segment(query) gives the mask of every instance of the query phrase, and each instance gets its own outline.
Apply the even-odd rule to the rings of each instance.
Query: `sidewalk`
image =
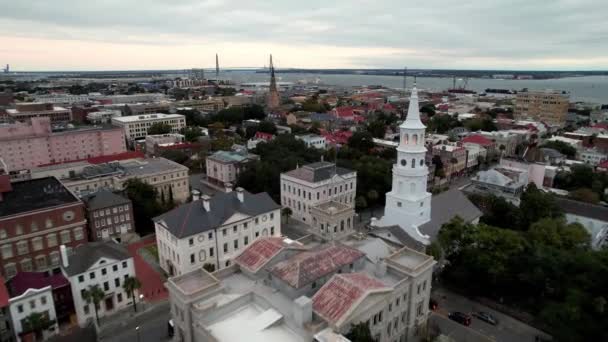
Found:
[[[152,302],[162,300],[168,298],[168,294],[164,285],[165,280],[162,274],[155,270],[142,256],[138,251],[142,248],[147,246],[156,244],[155,235],[150,235],[128,246],[129,251],[134,260],[134,264],[137,277],[141,283],[141,287],[138,291],[139,294],[143,294],[146,302]]]

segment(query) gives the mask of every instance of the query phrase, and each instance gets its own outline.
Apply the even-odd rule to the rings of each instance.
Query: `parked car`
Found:
[[[498,321],[494,316],[487,312],[479,311],[477,312],[473,312],[473,316],[485,322],[493,325],[497,325],[498,323]]]
[[[450,319],[455,321],[468,327],[471,323],[471,317],[468,315],[464,313],[460,312],[452,312],[448,314],[449,319]]]
[[[435,311],[438,307],[438,302],[434,298],[430,298],[429,303],[429,309]]]

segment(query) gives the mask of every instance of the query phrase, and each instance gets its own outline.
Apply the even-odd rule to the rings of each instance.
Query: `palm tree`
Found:
[[[24,332],[34,332],[36,340],[42,340],[42,330],[46,329],[50,326],[54,324],[54,321],[50,320],[47,315],[38,312],[34,312],[26,317],[24,321],[23,328]]]
[[[105,296],[105,292],[97,285],[92,285],[88,289],[84,291],[83,296],[83,300],[84,298],[88,304],[93,303],[96,319],[97,324],[99,324],[99,319],[98,315],[99,303],[103,300]]]
[[[133,299],[133,303],[134,311],[137,312],[136,300],[134,292],[141,287],[141,283],[140,282],[137,278],[128,276],[124,281],[123,284],[123,288],[129,295]]]
[[[282,216],[286,217],[286,222],[284,223],[288,223],[290,217],[293,213],[291,209],[292,208],[286,207],[282,209]]]

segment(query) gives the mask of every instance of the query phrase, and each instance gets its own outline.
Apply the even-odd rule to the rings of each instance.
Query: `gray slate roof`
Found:
[[[228,219],[238,212],[250,216],[255,216],[281,208],[267,193],[252,194],[243,190],[244,202],[239,201],[236,191],[228,193],[219,193],[210,199],[210,212],[205,211],[203,205],[203,200],[199,200],[184,204],[166,213],[154,218],[155,222],[163,221],[166,227],[172,234],[178,238],[183,238],[203,232],[211,230],[220,226]]]
[[[396,225],[377,228],[372,229],[369,233],[371,235],[401,246],[406,246],[416,250],[420,252],[425,252],[426,248],[424,244],[417,240],[413,238],[405,231],[401,227]]]
[[[63,268],[69,277],[86,272],[86,271],[101,258],[106,258],[118,260],[127,260],[131,257],[126,247],[112,241],[105,241],[103,242],[90,242],[75,248],[68,257],[69,264],[67,268]]]
[[[431,221],[419,227],[419,230],[424,234],[430,236],[430,241],[435,241],[438,233],[442,225],[450,221],[453,217],[458,216],[462,218],[466,222],[470,222],[482,216],[482,212],[459,190],[456,187],[447,191],[432,197],[431,202]]]
[[[560,208],[566,213],[579,216],[586,217],[606,222],[608,222],[608,208],[600,205],[592,204],[569,199],[560,197],[555,197],[555,199]]]
[[[89,210],[94,210],[121,205],[128,204],[131,202],[129,199],[114,193],[108,190],[102,190],[95,193],[89,195],[82,198],[86,205]]]
[[[329,179],[334,176],[334,173],[341,176],[347,174],[355,172],[355,171],[340,167],[334,167],[335,163],[325,162],[316,162],[290,171],[286,173],[286,175],[303,180],[309,182],[314,183],[323,181]]]

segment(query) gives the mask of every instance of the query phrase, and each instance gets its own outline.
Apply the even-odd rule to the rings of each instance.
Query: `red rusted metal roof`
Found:
[[[345,274],[336,274],[313,296],[312,301],[313,309],[315,313],[332,324],[340,323],[348,314],[352,312],[356,305],[360,303],[365,296],[374,290],[388,290],[392,289],[380,281],[371,277],[364,273],[349,273]]]
[[[234,261],[239,265],[254,273],[260,269],[271,259],[286,247],[283,242],[283,238],[279,237],[264,237],[256,240],[239,255]]]
[[[475,134],[474,135],[470,135],[462,139],[462,143],[472,143],[484,146],[489,146],[494,144],[491,140],[481,135]]]
[[[295,288],[300,288],[317,280],[322,277],[335,272],[342,267],[353,263],[366,255],[358,250],[342,244],[334,242],[318,250],[303,252],[277,264],[271,268],[270,272],[275,276]]]

